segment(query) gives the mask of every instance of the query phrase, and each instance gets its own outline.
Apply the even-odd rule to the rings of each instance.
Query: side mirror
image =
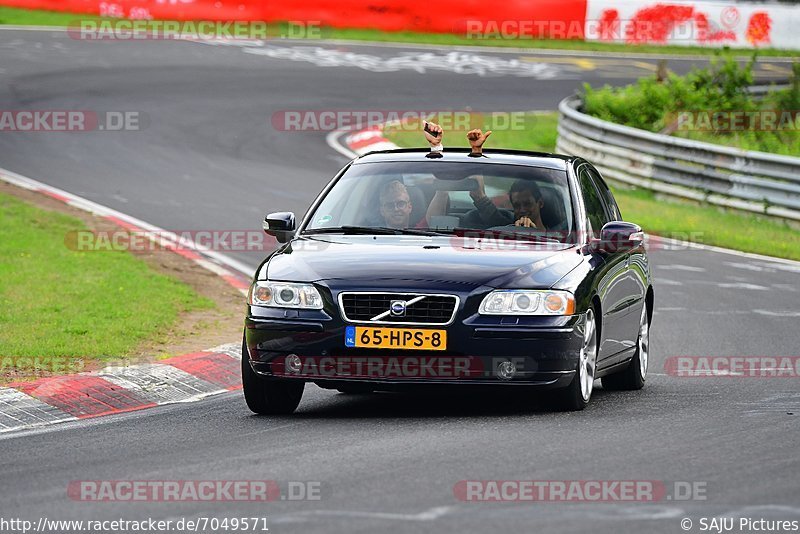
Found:
[[[644,241],[644,234],[641,228],[637,225],[632,223],[619,221],[612,221],[603,226],[597,248],[602,251],[611,253],[624,252],[635,249],[642,245]]]
[[[296,227],[295,216],[293,212],[277,212],[268,214],[265,218],[263,224],[263,228],[266,233],[275,237],[279,243],[284,243],[290,240],[293,236]]]

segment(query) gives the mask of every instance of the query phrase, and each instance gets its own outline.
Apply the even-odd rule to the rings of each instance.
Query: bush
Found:
[[[774,109],[779,109],[800,111],[800,62],[796,62],[792,64],[793,75],[789,90],[774,91],[770,93],[766,100],[773,104]]]
[[[758,99],[747,91],[754,81],[753,70],[757,60],[756,53],[742,66],[725,50],[716,52],[708,68],[694,69],[683,77],[670,72],[662,82],[655,75],[639,79],[635,84],[619,88],[607,86],[596,89],[584,84],[584,112],[601,119],[653,132],[672,133],[683,137],[754,150],[793,155],[800,154],[800,131],[791,128],[781,131],[767,131],[752,129],[734,132],[713,129],[701,131],[695,130],[683,130],[676,132],[678,114],[687,111],[720,112],[770,110],[800,111],[800,63],[794,63],[792,84],[789,89],[772,91],[766,98]]]

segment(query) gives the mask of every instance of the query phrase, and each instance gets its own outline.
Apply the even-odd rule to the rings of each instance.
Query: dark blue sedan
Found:
[[[649,352],[649,332],[654,298],[643,232],[637,225],[623,221],[613,196],[597,169],[581,158],[496,149],[478,157],[456,149],[434,157],[424,150],[396,150],[372,153],[353,160],[325,187],[298,225],[292,212],[273,213],[266,217],[263,228],[281,244],[259,267],[248,295],[242,362],[244,394],[250,410],[262,414],[292,413],[299,404],[306,381],[344,392],[390,391],[429,385],[445,387],[533,387],[547,390],[554,405],[563,410],[582,410],[590,400],[595,379],[601,378],[605,389],[640,389],[645,383]]]

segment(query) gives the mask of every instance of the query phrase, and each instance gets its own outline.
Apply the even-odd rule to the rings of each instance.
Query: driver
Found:
[[[385,185],[382,189],[379,196],[380,208],[380,214],[384,219],[387,227],[392,228],[400,229],[408,227],[412,206],[406,186],[400,180],[393,180]]]

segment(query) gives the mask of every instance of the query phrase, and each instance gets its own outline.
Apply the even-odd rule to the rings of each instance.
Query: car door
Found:
[[[602,305],[602,321],[598,363],[617,354],[626,349],[625,317],[629,311],[628,291],[626,281],[628,274],[628,253],[623,251],[617,252],[604,252],[599,250],[595,252],[602,257],[603,263],[599,270],[597,290]],[[602,227],[612,220],[612,215],[605,203],[595,181],[590,173],[590,167],[585,163],[577,168],[577,174],[587,218],[586,225],[590,238],[599,238]]]
[[[627,273],[622,284],[628,311],[623,319],[624,325],[621,331],[621,339],[624,345],[631,348],[635,347],[638,336],[639,324],[647,286],[648,272],[647,258],[644,245],[627,251]],[[589,164],[587,169],[602,197],[605,203],[609,214],[613,220],[623,221],[620,211],[610,190],[598,171]]]

